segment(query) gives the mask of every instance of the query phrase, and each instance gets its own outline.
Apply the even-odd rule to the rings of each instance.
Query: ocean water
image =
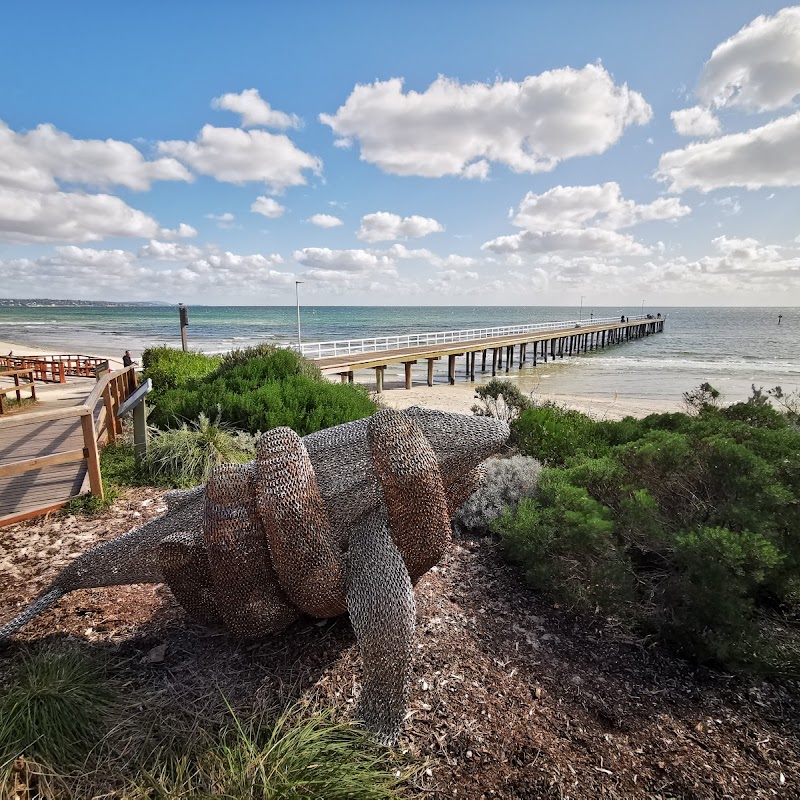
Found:
[[[786,391],[800,390],[800,308],[644,308],[645,313],[662,313],[667,319],[664,333],[592,353],[520,370],[513,366],[508,374],[526,391],[603,398],[615,397],[679,401],[681,394],[707,380],[732,401],[748,396],[752,384],[768,388],[779,384]],[[180,347],[177,307],[170,306],[0,308],[0,339],[49,350],[91,354],[115,354],[131,348],[136,358],[147,346],[162,344]],[[580,312],[577,307],[393,307],[301,306],[302,342],[369,337],[384,334],[450,330],[553,321],[577,320]],[[189,310],[189,347],[211,354],[262,342],[285,344],[298,340],[295,306],[254,307],[192,306]],[[636,315],[641,308],[583,307],[583,318]],[[443,371],[436,380],[446,380]],[[778,312],[784,316],[779,327]]]

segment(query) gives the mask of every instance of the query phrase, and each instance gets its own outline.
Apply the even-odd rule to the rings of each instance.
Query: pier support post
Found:
[[[434,363],[437,358],[427,358],[427,384],[429,387],[433,385],[433,375]]]
[[[497,348],[493,348],[492,353],[492,377],[496,377],[497,361]]]
[[[542,340],[542,353],[544,361],[546,364],[548,362],[548,358],[547,347],[548,344],[546,340]]]
[[[482,372],[486,372],[487,351],[485,348],[482,352]]]
[[[448,355],[448,378],[450,385],[454,385],[455,381],[455,363],[456,355]]]
[[[475,361],[477,353],[472,351],[471,356],[470,379],[473,383],[475,379]]]
[[[387,366],[384,365],[375,367],[376,379],[376,392],[381,393],[383,389],[384,372]]]
[[[417,363],[415,359],[414,361],[410,361],[404,362],[405,374],[405,388],[408,390],[412,388],[412,378],[411,369],[412,365]]]
[[[347,373],[348,377],[348,383],[354,383],[354,372],[355,371],[351,370]]]

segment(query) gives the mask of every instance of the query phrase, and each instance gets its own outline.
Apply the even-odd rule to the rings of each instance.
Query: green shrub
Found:
[[[525,411],[518,422],[522,450],[553,465],[542,473],[536,499],[506,513],[494,525],[510,558],[520,564],[531,583],[575,607],[591,610],[594,604],[620,616],[641,629],[658,634],[688,656],[718,664],[773,670],[770,660],[777,651],[799,653],[800,636],[792,646],[776,648],[759,633],[766,618],[776,610],[795,622],[800,614],[800,538],[796,529],[800,513],[800,433],[781,410],[757,400],[721,408],[703,400],[693,414],[661,414],[618,422],[598,422],[547,404]],[[792,668],[800,674],[800,658]],[[781,674],[789,669],[784,658]]]
[[[562,603],[582,611],[592,611],[599,605],[608,610],[621,611],[632,599],[632,580],[624,558],[614,537],[613,515],[610,509],[592,498],[585,489],[572,485],[561,470],[544,470],[540,477],[537,500],[523,499],[515,511],[508,511],[494,524],[508,557],[522,566],[527,579],[535,587],[547,590]]]
[[[516,439],[522,452],[538,458],[548,466],[564,466],[576,457],[600,455],[606,446],[598,434],[598,430],[593,420],[585,414],[550,403],[545,403],[527,409],[523,412],[514,426]]]
[[[198,379],[189,381],[169,379],[156,395],[150,421],[160,428],[175,427],[198,418],[201,413],[211,417],[218,414],[223,423],[251,433],[268,430],[278,426],[290,426],[302,436],[320,429],[369,416],[377,409],[362,386],[335,384],[321,377],[315,366],[291,350],[262,346],[232,353]]]
[[[151,378],[154,389],[148,397],[148,402],[157,402],[160,395],[169,390],[196,382],[214,371],[220,366],[222,359],[218,356],[208,356],[198,352],[184,351],[164,346],[145,349],[142,355],[143,379]]]
[[[531,400],[524,395],[517,385],[508,380],[493,379],[478,387],[475,392],[476,399],[481,400],[480,404],[473,405],[471,411],[478,416],[489,416],[511,424],[515,422],[523,411],[531,406]]]

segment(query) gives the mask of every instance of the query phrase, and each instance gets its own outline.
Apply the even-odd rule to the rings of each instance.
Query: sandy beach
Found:
[[[537,401],[550,401],[585,413],[597,419],[621,419],[627,416],[642,417],[655,413],[679,411],[683,410],[679,404],[667,400],[657,401],[647,398],[623,397],[611,394],[607,398],[587,397],[575,395],[543,394],[538,392],[535,396]],[[479,402],[475,395],[475,389],[478,384],[457,383],[453,385],[418,386],[408,390],[404,388],[391,388],[376,396],[380,403],[393,408],[402,409],[412,406],[424,406],[454,413],[471,414],[472,406]]]

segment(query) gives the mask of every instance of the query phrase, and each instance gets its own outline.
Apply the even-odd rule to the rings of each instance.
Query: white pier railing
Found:
[[[350,355],[421,346],[433,345],[495,337],[521,335],[541,332],[573,329],[577,326],[588,326],[610,324],[621,321],[619,317],[607,317],[555,322],[551,322],[450,331],[415,333],[398,335],[385,335],[368,338],[308,343],[300,345],[300,351],[305,357],[317,359],[345,355]],[[633,321],[648,319],[647,315],[637,315],[626,319]]]

